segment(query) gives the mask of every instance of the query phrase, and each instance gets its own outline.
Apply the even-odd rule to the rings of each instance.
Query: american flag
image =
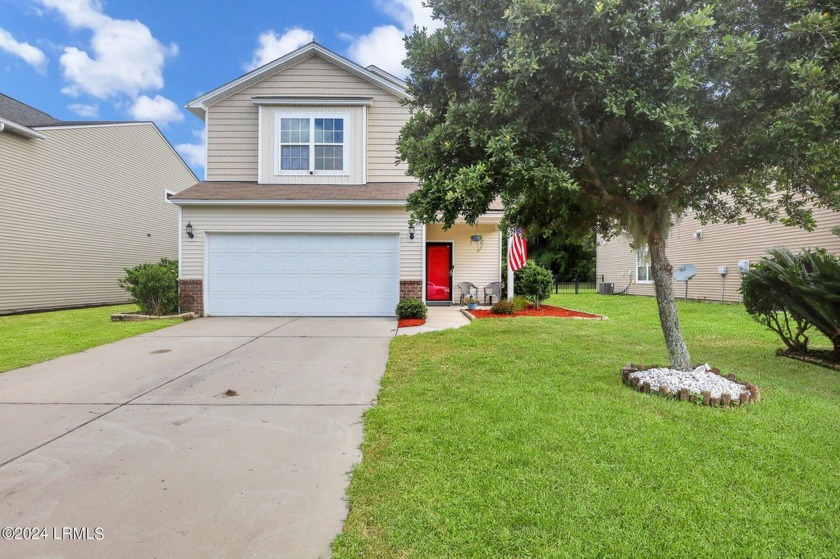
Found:
[[[524,230],[520,227],[517,227],[510,239],[508,249],[508,261],[510,269],[514,271],[524,267],[527,261],[527,242],[525,238]]]

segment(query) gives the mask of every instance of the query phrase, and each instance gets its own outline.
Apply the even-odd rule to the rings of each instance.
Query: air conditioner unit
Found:
[[[614,291],[614,283],[610,282],[611,283],[602,283],[598,284],[598,293],[602,295],[612,295]]]

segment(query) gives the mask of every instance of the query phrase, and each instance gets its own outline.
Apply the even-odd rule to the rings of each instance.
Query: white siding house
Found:
[[[153,123],[66,123],[0,94],[0,242],[0,314],[45,309],[127,302],[128,294],[117,286],[117,278],[124,276],[124,268],[177,255],[178,208],[166,201],[165,191],[178,192],[195,183],[195,177]]]
[[[411,233],[405,198],[419,186],[415,178],[406,176],[406,164],[397,162],[397,138],[410,115],[404,83],[374,67],[364,68],[314,43],[309,44],[190,102],[186,107],[205,121],[208,147],[206,180],[171,198],[181,209],[181,308],[207,315],[363,315],[392,316],[398,300],[408,297],[426,298],[430,273],[436,274],[435,302],[448,305],[458,300],[457,282],[468,281],[481,285],[500,280],[500,210],[487,213],[476,230],[459,224],[444,233],[439,226],[418,224]],[[480,229],[483,243],[480,247],[469,239]],[[430,244],[436,247],[432,262],[428,257]],[[441,249],[441,235],[451,242]]]

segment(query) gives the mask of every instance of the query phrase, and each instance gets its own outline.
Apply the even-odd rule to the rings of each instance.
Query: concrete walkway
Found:
[[[397,335],[412,335],[421,333],[454,328],[460,328],[470,323],[470,321],[460,310],[466,307],[454,306],[429,306],[427,316],[426,322],[423,326],[404,328],[398,330]]]
[[[0,540],[0,557],[325,557],[348,512],[344,498],[350,469],[361,460],[362,414],[375,400],[396,326],[395,319],[267,318],[201,319],[0,375],[0,527],[46,528],[39,541]]]

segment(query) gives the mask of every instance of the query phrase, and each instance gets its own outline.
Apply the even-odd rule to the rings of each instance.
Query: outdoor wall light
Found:
[[[189,221],[186,227],[186,233],[189,238],[192,239],[194,238],[193,227]]]
[[[415,227],[413,223],[410,223],[408,228],[409,234],[409,239],[414,241],[415,237]]]

